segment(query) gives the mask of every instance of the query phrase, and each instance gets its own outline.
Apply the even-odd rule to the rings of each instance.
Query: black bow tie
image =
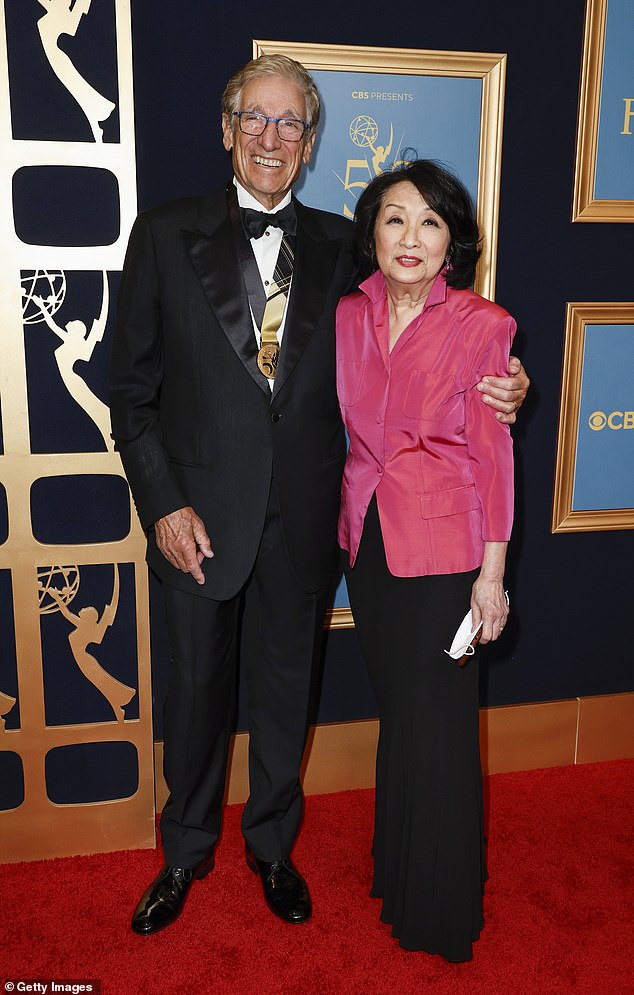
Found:
[[[262,237],[267,227],[281,228],[285,234],[294,235],[297,229],[295,206],[292,202],[275,214],[269,214],[255,209],[247,208],[241,209],[242,222],[248,237],[257,239]]]

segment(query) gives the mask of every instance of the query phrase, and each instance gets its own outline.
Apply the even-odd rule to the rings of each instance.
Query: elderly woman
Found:
[[[339,544],[348,552],[346,572],[351,606],[380,711],[372,897],[382,898],[382,917],[404,948],[442,954],[449,961],[468,961],[483,924],[482,899],[485,877],[481,774],[479,753],[477,653],[465,667],[446,653],[469,607],[483,644],[499,638],[508,614],[503,577],[513,511],[512,445],[509,431],[480,400],[475,387],[485,371],[505,376],[516,322],[501,308],[470,290],[479,253],[479,235],[469,194],[455,177],[432,161],[419,160],[374,180],[360,197],[356,213],[359,245],[369,275],[358,292],[341,300],[337,314],[338,394],[350,444],[344,475],[339,526]]]

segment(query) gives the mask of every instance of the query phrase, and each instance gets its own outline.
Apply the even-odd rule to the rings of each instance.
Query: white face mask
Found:
[[[464,657],[468,657],[474,655],[476,646],[479,640],[482,624],[482,620],[475,628],[473,625],[472,613],[470,609],[463,619],[454,636],[450,649],[443,651],[455,660],[460,660]]]
[[[482,625],[482,621],[476,626],[473,625],[472,611],[469,610],[463,619],[454,636],[450,649],[443,651],[453,659],[466,662],[467,658],[474,655],[476,647],[479,641]],[[509,602],[508,591],[504,593],[508,606]]]

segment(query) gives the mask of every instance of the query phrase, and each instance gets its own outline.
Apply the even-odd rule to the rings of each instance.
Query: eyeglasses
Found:
[[[232,116],[238,117],[240,129],[245,135],[258,136],[263,134],[269,122],[275,123],[278,136],[282,141],[299,142],[309,126],[307,122],[296,118],[281,118],[269,117],[261,113],[245,110],[233,112]]]

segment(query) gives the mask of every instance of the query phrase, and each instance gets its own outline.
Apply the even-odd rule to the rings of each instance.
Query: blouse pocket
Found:
[[[413,370],[410,376],[403,403],[403,412],[406,417],[418,420],[438,420],[444,417],[443,405],[457,395],[464,392],[457,384],[453,377],[444,374],[418,370]]]
[[[445,517],[479,509],[480,505],[474,483],[462,486],[421,494],[421,515],[425,519]]]
[[[337,361],[337,391],[340,404],[345,407],[355,405],[359,398],[361,391],[365,368],[365,361],[354,361],[339,359]]]

